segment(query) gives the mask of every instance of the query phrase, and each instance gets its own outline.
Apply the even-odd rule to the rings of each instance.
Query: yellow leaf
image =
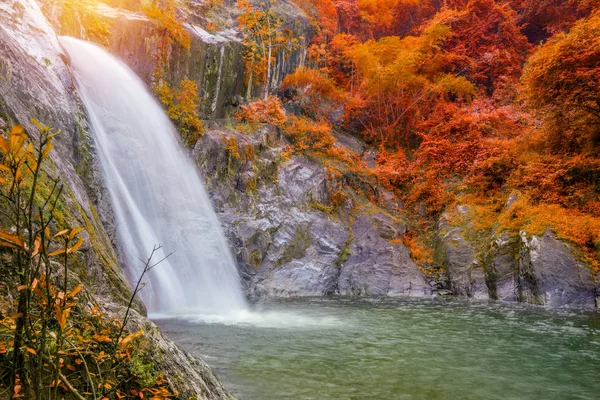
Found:
[[[11,135],[18,135],[23,133],[24,131],[24,130],[23,126],[19,125],[15,125],[12,129],[11,131]]]
[[[39,130],[43,130],[45,127],[44,125],[39,122],[36,118],[32,118],[31,120],[32,124],[33,122]]]
[[[57,318],[58,323],[62,330],[64,330],[65,329],[67,320],[71,309],[69,308],[62,310],[59,305],[55,305],[55,310]]]
[[[39,250],[41,246],[41,239],[38,235],[38,237],[36,237],[34,247],[34,251],[32,255],[33,258],[39,254]]]
[[[21,237],[3,232],[0,231],[0,247],[22,248],[26,247],[24,241]]]
[[[119,346],[122,348],[124,347],[130,342],[142,336],[144,332],[143,329],[141,329],[135,333],[133,333],[124,338],[119,342]]]
[[[81,237],[76,244],[72,247],[67,250],[67,254],[69,254],[76,251],[81,247],[83,243],[83,239]]]
[[[69,240],[73,239],[77,233],[83,231],[83,228],[75,228],[73,229],[72,229],[70,234],[69,236]]]
[[[53,147],[53,145],[52,143],[48,143],[46,147],[44,149],[42,153],[42,157],[44,157],[44,158],[49,154]]]
[[[52,257],[60,255],[66,252],[65,251],[64,249],[63,249],[59,249],[61,250],[57,250],[47,255],[50,257]]]
[[[0,184],[4,184],[7,185],[8,183],[9,182],[5,179],[1,177],[0,178]]]
[[[62,230],[54,235],[53,238],[56,238],[61,236],[65,234],[70,230],[66,229],[63,229],[65,230]]]
[[[26,349],[27,351],[28,352],[32,354],[37,354],[35,350],[32,348],[28,348]]]
[[[9,151],[9,146],[5,139],[2,137],[0,137],[0,149],[6,153],[10,152]]]
[[[70,297],[74,297],[76,295],[81,291],[82,287],[81,285],[77,285],[69,294],[68,296]]]
[[[10,146],[10,150],[15,154],[21,151],[25,141],[27,137],[22,131],[22,126],[21,128],[21,132],[15,133],[15,129],[13,127],[13,131],[11,133],[9,141]]]

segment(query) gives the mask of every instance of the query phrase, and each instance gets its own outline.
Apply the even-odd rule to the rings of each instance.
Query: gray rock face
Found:
[[[519,280],[518,273],[515,267],[518,262],[519,246],[520,242],[517,238],[512,238],[506,233],[502,233],[500,237],[493,241],[489,257],[490,257],[486,272],[487,281],[490,292],[490,298],[510,302],[518,301],[517,288]]]
[[[342,266],[339,280],[338,293],[344,295],[391,296],[422,296],[431,294],[431,289],[411,258],[409,250],[402,244],[389,244],[394,239],[401,238],[405,232],[405,227],[395,223],[388,217],[382,214],[366,215],[357,217],[352,227],[353,239],[349,249],[350,254]]]
[[[216,128],[204,134],[194,149],[194,155],[233,247],[250,295],[259,296],[321,296],[330,294],[388,296],[406,295],[419,296],[432,293],[429,286],[410,257],[409,251],[401,244],[389,245],[390,240],[404,236],[405,227],[382,214],[357,216],[356,221],[344,217],[345,212],[330,216],[320,205],[327,204],[330,184],[325,169],[319,164],[306,158],[296,156],[287,161],[282,160],[280,155],[286,144],[275,129],[264,129],[249,135]],[[241,156],[251,147],[253,159],[233,158],[226,147],[233,139]]]
[[[481,237],[477,246],[465,240],[465,233],[469,226],[451,226],[445,216],[440,222],[440,237],[436,255],[440,264],[444,266],[454,294],[484,299],[488,298],[508,302],[523,302],[554,307],[568,306],[590,308],[596,307],[596,289],[593,275],[590,269],[581,263],[571,247],[560,240],[549,230],[543,236],[530,235],[522,231],[519,237],[514,237],[505,232],[494,238],[490,238],[486,245],[486,239]],[[467,217],[469,209],[456,210]]]
[[[231,241],[250,295],[291,296],[318,296],[332,294],[336,289],[339,270],[335,262],[347,242],[348,232],[340,222],[332,220],[324,213],[310,207],[310,202],[325,197],[324,188],[327,184],[327,175],[323,167],[296,156],[286,162],[280,159],[281,143],[277,143],[278,134],[273,130],[264,130],[248,135],[220,130],[212,130],[205,133],[196,146],[194,153],[198,164],[208,184],[208,188],[226,232]],[[226,141],[236,140],[239,154],[245,154],[250,147],[255,157],[251,160],[233,157],[227,150]]]
[[[480,299],[488,298],[488,292],[486,284],[484,271],[476,257],[476,252],[472,245],[467,242],[462,236],[460,228],[451,226],[446,217],[442,217],[439,224],[439,230],[441,234],[436,252],[437,262],[445,267],[450,284],[450,288],[454,294]]]
[[[340,212],[330,215],[318,205],[328,204],[329,183],[325,169],[313,160],[297,156],[287,161],[282,160],[280,154],[285,148],[285,142],[274,128],[265,129],[249,135],[224,129],[212,129],[202,137],[194,150],[194,155],[231,242],[249,293],[256,296],[319,296],[333,294],[356,296],[423,296],[432,294],[432,287],[440,290],[438,282],[428,283],[411,258],[409,250],[395,239],[402,239],[406,230],[405,226],[380,212],[358,213]],[[444,267],[446,274],[440,281],[448,282],[452,294],[479,299],[491,299],[512,302],[518,301],[551,306],[574,306],[593,307],[595,299],[594,284],[589,269],[581,265],[568,246],[549,233],[541,237],[517,238],[504,234],[492,239],[480,238],[475,245],[466,239],[470,226],[453,226],[444,215],[438,225],[438,242],[435,252],[436,263]],[[363,149],[364,145],[344,137],[338,144]],[[468,219],[469,208],[458,206],[455,212]],[[227,150],[229,143],[234,143],[238,157]],[[244,157],[250,147],[252,158]],[[446,293],[437,289],[436,294]]]
[[[556,239],[555,235],[548,230],[543,236],[533,236],[529,239],[525,233],[521,232],[522,248],[521,246],[522,256],[519,264],[521,276],[519,281],[518,292],[521,299],[533,303],[547,305],[553,307],[565,306],[594,307],[596,299],[596,292],[591,271],[580,263],[567,245]]]

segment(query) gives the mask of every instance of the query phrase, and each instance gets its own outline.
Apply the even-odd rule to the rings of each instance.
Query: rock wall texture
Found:
[[[541,235],[534,235],[521,231],[519,237],[513,237],[504,232],[493,238],[480,237],[475,240],[467,240],[472,234],[469,222],[458,227],[450,225],[447,214],[440,219],[436,252],[436,261],[445,268],[449,282],[449,288],[456,294],[481,299],[490,299],[511,302],[524,302],[553,307],[570,306],[588,308],[597,307],[598,299],[596,283],[591,269],[583,264],[577,256],[576,250],[560,240],[549,230]],[[454,211],[468,218],[469,210],[465,207],[460,206]]]
[[[409,250],[400,242],[407,228],[402,221],[392,216],[389,210],[368,208],[362,210],[350,201],[335,213],[329,213],[320,205],[328,203],[330,194],[327,171],[318,161],[300,156],[292,156],[288,161],[280,156],[288,145],[275,129],[265,128],[250,134],[220,128],[207,131],[197,144],[193,153],[232,245],[250,296],[317,296],[334,295],[387,296],[422,296],[432,294],[432,289],[411,258]],[[227,145],[234,140],[239,157],[234,157]],[[253,155],[251,159],[244,158],[250,148]]]
[[[233,6],[234,2],[225,2],[226,5],[214,11],[212,17],[219,22],[219,30],[211,33],[202,28],[208,17],[197,2],[180,0],[178,12],[191,39],[190,49],[185,49],[175,43],[170,47],[167,80],[176,87],[185,78],[193,80],[197,83],[200,90],[201,110],[207,118],[220,118],[231,113],[246,95],[245,82],[245,68],[243,58],[242,34],[237,30],[237,9]],[[152,80],[152,74],[157,62],[156,53],[157,41],[155,35],[156,23],[145,16],[140,10],[142,1],[131,0],[123,5],[129,8],[115,8],[102,3],[88,10],[91,14],[108,27],[107,35],[101,39],[87,33],[84,24],[61,25],[62,1],[52,0],[43,4],[54,25],[60,34],[98,42],[123,61],[149,85]],[[308,43],[309,27],[307,19],[299,9],[286,1],[279,1],[276,5],[277,12],[288,22],[286,26],[299,41],[300,45],[289,54],[281,53],[277,55],[273,69],[271,87],[278,88],[286,74],[291,72],[304,63],[306,43]],[[257,87],[254,91],[255,96],[260,93],[261,88]]]
[[[450,294],[482,300],[488,299],[509,302],[524,302],[552,307],[569,306],[591,308],[596,306],[596,289],[591,270],[580,262],[574,249],[548,232],[540,236],[524,233],[516,238],[504,234],[497,238],[480,237],[472,241],[472,228],[469,223],[459,226],[452,225],[448,214],[442,216],[435,231],[435,265],[443,271],[441,276],[434,277],[414,262],[409,251],[401,242],[407,229],[401,212],[382,187],[382,205],[359,206],[360,199],[351,200],[333,214],[320,205],[328,204],[331,189],[326,170],[319,160],[297,155],[285,160],[281,155],[288,144],[274,128],[264,128],[250,134],[238,132],[233,128],[216,127],[207,132],[196,145],[193,155],[203,176],[236,255],[249,296],[315,296],[336,295],[359,296],[424,296]],[[357,140],[341,136],[337,144],[361,153],[368,162],[373,152]],[[454,212],[460,214],[468,221],[469,209],[458,206]],[[251,159],[244,156],[251,147]],[[231,143],[235,144],[237,151],[232,153]]]

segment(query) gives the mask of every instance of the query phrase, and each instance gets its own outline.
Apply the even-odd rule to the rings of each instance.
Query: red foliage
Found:
[[[508,2],[517,13],[516,21],[531,43],[538,43],[547,39],[557,33],[566,31],[579,19],[588,16],[592,10],[600,5],[600,1],[596,0],[508,0]]]
[[[343,121],[335,120],[346,130],[361,136],[379,149],[376,166],[368,168],[358,162],[348,167],[354,175],[372,178],[401,197],[404,205],[423,219],[432,218],[460,203],[473,206],[475,229],[493,231],[492,227],[518,233],[522,229],[534,234],[551,227],[558,236],[586,249],[586,260],[597,266],[594,246],[600,248],[600,119],[600,13],[592,11],[600,5],[600,0],[507,0],[422,0],[305,0],[314,11],[314,22],[321,27],[309,52],[310,68],[302,68],[286,78],[284,86],[296,88],[304,114],[323,122],[342,103],[344,108]],[[285,134],[301,149],[317,148],[325,154],[337,152],[329,125],[293,116],[284,125]],[[514,209],[506,206],[507,198],[516,193],[520,200]],[[552,40],[542,45],[535,44],[552,36]]]
[[[529,52],[529,45],[526,38],[521,33],[515,19],[515,14],[507,4],[500,4],[493,0],[469,0],[465,5],[463,1],[456,1],[457,5],[438,14],[435,19],[438,23],[450,26],[453,34],[444,44],[444,49],[454,55],[449,64],[452,70],[468,76],[472,81],[484,87],[490,92],[494,90],[497,82],[504,78],[515,81],[519,78],[523,64]]]

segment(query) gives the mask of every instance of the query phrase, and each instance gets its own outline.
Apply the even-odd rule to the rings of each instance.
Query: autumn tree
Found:
[[[419,0],[358,0],[358,6],[360,14],[370,34],[374,38],[379,38],[383,36],[396,35],[406,35],[415,27],[422,23],[424,19],[431,17],[441,8],[441,1]]]
[[[529,46],[527,40],[521,33],[515,21],[515,13],[506,3],[501,4],[493,0],[469,0],[468,2],[460,1],[449,2],[450,6],[436,15],[434,19],[437,23],[450,27],[452,33],[444,42],[443,47],[446,52],[453,54],[453,58],[446,61],[445,69],[449,69],[461,75],[467,76],[472,82],[486,89],[487,93],[492,93],[499,86],[516,82],[521,74],[523,64],[528,54]]]
[[[363,125],[365,136],[385,145],[402,144],[409,147],[416,145],[412,133],[419,119],[441,100],[467,100],[475,93],[472,86],[464,77],[444,72],[442,68],[447,55],[439,51],[443,42],[450,37],[450,29],[444,25],[433,23],[426,28],[420,36],[409,36],[402,38],[391,36],[375,41],[371,40],[355,46],[347,54],[356,66],[360,79],[356,95],[361,98],[360,106],[352,111]]]
[[[554,151],[579,151],[587,146],[597,147],[600,143],[600,60],[600,11],[587,18],[578,22],[568,34],[560,33],[552,40],[538,49],[528,62],[523,76],[524,96],[530,106],[541,114],[545,120],[549,134],[548,138]]]
[[[297,38],[293,38],[290,30],[284,27],[284,22],[274,8],[275,0],[254,4],[247,0],[239,0],[236,5],[242,10],[238,20],[240,30],[244,33],[244,60],[247,72],[247,99],[251,98],[254,84],[264,84],[263,96],[266,100],[269,95],[274,63],[278,54],[282,51],[289,53],[297,46],[298,42]]]
[[[594,8],[600,7],[600,1],[596,0],[508,0],[509,3],[516,12],[516,21],[524,34],[528,38],[531,43],[538,43],[549,38],[558,33],[567,31],[578,19],[588,16]]]
[[[282,88],[294,87],[298,92],[298,104],[313,117],[334,118],[331,114],[342,109],[345,97],[343,91],[339,89],[333,79],[329,77],[326,70],[322,70],[303,68],[298,68],[295,72],[287,76],[283,81]]]

